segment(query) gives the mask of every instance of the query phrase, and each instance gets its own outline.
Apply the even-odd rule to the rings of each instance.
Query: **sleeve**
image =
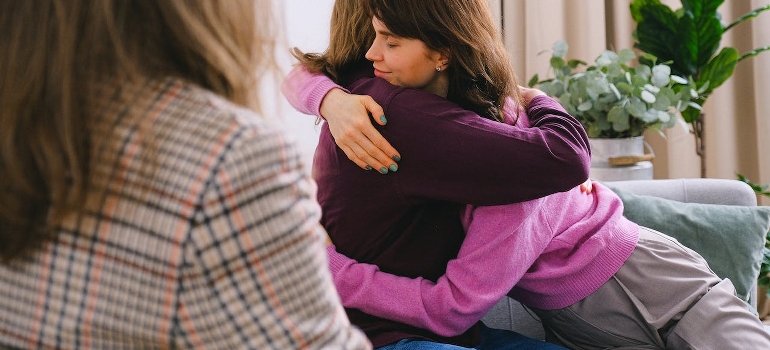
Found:
[[[389,120],[387,127],[375,126],[390,143],[400,151],[402,159],[399,163],[399,175],[403,197],[431,198],[478,205],[496,205],[530,200],[575,187],[588,178],[590,163],[590,147],[587,135],[581,124],[550,97],[540,96],[532,100],[526,111],[529,128],[501,123],[482,118],[472,111],[465,110],[445,99],[432,94],[410,89],[396,88],[379,78],[372,78],[357,87],[356,93],[388,91],[381,95],[370,95],[384,108]],[[311,101],[306,95],[322,98],[328,89],[311,94],[302,91],[314,85],[333,84],[325,75],[310,73],[303,69],[295,68],[282,90],[289,101]],[[517,108],[505,108],[506,119],[516,119],[510,115],[520,112]],[[320,100],[314,100],[315,115],[319,116]],[[431,179],[431,186],[425,186],[425,179]]]
[[[325,232],[319,223],[320,209],[315,199],[315,185],[302,168],[299,154],[293,144],[287,143],[280,132],[246,127],[224,146],[225,151],[204,192],[190,241],[185,249],[185,265],[194,266],[199,271],[186,275],[182,283],[180,300],[179,331],[189,348],[207,344],[214,348],[251,349],[281,348],[326,349],[371,349],[371,345],[362,332],[350,324],[334,288],[323,249]]]
[[[402,195],[411,201],[429,198],[476,205],[497,205],[525,201],[568,190],[584,182],[588,177],[590,165],[590,148],[587,136],[580,123],[571,116],[554,100],[546,96],[540,96],[532,100],[526,112],[532,127],[509,125],[483,118],[437,96],[425,93],[417,96],[417,91],[402,90],[387,103],[388,126],[376,126],[387,140],[400,151],[402,157],[397,175]],[[435,111],[443,111],[437,116]]]
[[[509,292],[549,243],[550,235],[537,225],[540,200],[501,206],[479,207],[467,212],[470,222],[467,235],[457,257],[448,263],[446,273],[435,282],[422,278],[408,278],[382,272],[374,265],[357,262],[335,251],[333,245],[326,248],[336,287],[345,307],[360,309],[367,313],[429,330],[443,336],[452,336],[460,334],[477,322],[492,306]]]
[[[310,73],[303,65],[296,65],[283,81],[280,88],[281,92],[293,108],[304,114],[313,115],[323,118],[320,113],[320,107],[323,100],[327,93],[333,89],[338,88],[346,92],[349,91],[335,83],[330,79],[324,75]]]

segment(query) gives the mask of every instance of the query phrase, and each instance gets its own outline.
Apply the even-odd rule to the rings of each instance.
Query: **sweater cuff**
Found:
[[[338,273],[342,269],[346,263],[351,259],[337,252],[334,245],[327,245],[326,250],[328,259],[328,263],[330,271],[334,274]]]
[[[335,88],[338,88],[349,93],[347,90],[339,86],[328,77],[322,74],[310,73],[304,66],[298,65],[285,78],[280,87],[281,92],[292,107],[301,113],[321,117],[320,110],[321,103],[328,92]]]
[[[337,88],[347,93],[351,93],[348,90],[338,85],[331,80],[332,79],[316,79],[315,83],[317,83],[315,87],[308,96],[308,106],[313,106],[315,115],[325,120],[325,118],[321,115],[320,108],[323,100],[326,96],[332,89]]]

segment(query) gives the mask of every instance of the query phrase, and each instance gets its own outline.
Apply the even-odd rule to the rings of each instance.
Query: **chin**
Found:
[[[401,84],[399,84],[399,82],[392,79],[384,78],[382,79],[386,80],[389,83],[396,86],[404,86]]]

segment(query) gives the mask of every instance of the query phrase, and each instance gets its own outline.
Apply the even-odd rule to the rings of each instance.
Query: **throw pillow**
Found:
[[[766,238],[770,227],[770,207],[759,206],[753,207],[679,202],[652,196],[639,195],[617,189],[607,185],[611,189],[620,197],[624,204],[624,215],[633,222],[676,238],[679,242],[702,255],[716,274],[722,278],[729,278],[735,286],[738,296],[745,301],[749,301],[750,291],[757,281]]]

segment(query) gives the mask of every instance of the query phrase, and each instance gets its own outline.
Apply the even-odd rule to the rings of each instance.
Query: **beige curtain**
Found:
[[[570,46],[568,57],[590,62],[606,48],[620,49],[633,47],[632,34],[635,25],[629,11],[630,0],[488,0],[497,17],[521,84],[525,84],[537,72],[541,77],[548,74],[549,49],[556,40],[565,39]],[[770,51],[758,56],[742,61],[730,80],[716,90],[708,100],[704,109],[705,115],[706,177],[735,179],[739,172],[758,184],[770,183],[770,79]],[[700,159],[695,152],[695,143],[687,125],[683,124],[664,132],[665,137],[650,131],[645,137],[655,151],[654,178],[700,177]],[[758,17],[731,30],[723,37],[722,44],[737,47],[740,53],[770,44],[770,12],[764,12]],[[720,9],[725,22],[731,22],[739,16],[755,8],[770,4],[770,0],[726,0]],[[679,0],[661,0],[674,9],[681,7]],[[770,205],[770,199],[760,198],[760,204]]]

